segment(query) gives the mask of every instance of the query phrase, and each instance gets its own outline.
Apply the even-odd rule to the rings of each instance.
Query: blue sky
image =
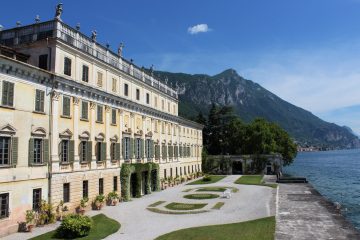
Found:
[[[77,1],[63,0],[64,12],[62,18],[68,24],[74,26],[79,22],[81,26],[81,31],[87,34],[96,29],[98,33],[98,41],[109,44],[115,50],[120,42],[125,42],[124,55],[128,59],[132,58],[137,65],[149,67],[153,63],[156,69],[177,72],[215,74],[229,68],[234,68],[240,75],[259,83],[285,100],[311,111],[326,120],[341,125],[348,125],[360,134],[360,0],[300,0],[296,1],[282,0],[226,0],[222,1],[208,0],[196,0],[168,1],[164,0],[146,1],[116,1],[102,0],[91,4],[87,1]],[[1,5],[0,24],[6,28],[13,27],[18,20],[25,24],[32,23],[37,13],[43,21],[53,18],[56,1],[48,0],[24,1],[4,1]]]

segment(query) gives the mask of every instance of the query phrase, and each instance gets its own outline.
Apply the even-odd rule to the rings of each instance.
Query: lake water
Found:
[[[337,202],[341,203],[345,217],[351,221],[357,229],[360,229],[360,149],[354,150],[329,151],[325,152],[312,152],[298,153],[297,157],[292,165],[284,168],[284,172],[293,175],[306,177],[311,184],[324,196],[333,202]]]

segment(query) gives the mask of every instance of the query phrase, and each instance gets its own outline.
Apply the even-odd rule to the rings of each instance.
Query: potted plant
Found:
[[[33,227],[34,228],[35,212],[36,211],[31,210],[27,210],[26,213],[26,218],[27,230],[28,232],[32,232]]]
[[[107,195],[109,205],[116,206],[118,202],[119,198],[118,193],[115,191],[111,191],[113,192],[109,192],[108,197]]]
[[[162,190],[166,189],[166,182],[165,178],[163,178],[160,180],[161,184],[161,188]]]
[[[101,195],[96,196],[94,203],[95,206],[97,210],[101,210],[102,207],[105,200],[105,196],[103,194],[99,194]]]
[[[89,198],[85,197],[81,199],[79,208],[78,212],[79,210],[79,214],[84,215],[85,211],[86,206],[87,208],[88,199]]]
[[[186,181],[185,177],[181,177],[181,183],[184,183]]]

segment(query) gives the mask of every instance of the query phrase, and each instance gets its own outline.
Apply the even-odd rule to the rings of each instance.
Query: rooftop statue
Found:
[[[122,57],[123,47],[124,49],[124,44],[122,43],[121,42],[118,48],[118,54],[121,58]]]
[[[92,30],[92,34],[91,37],[93,41],[96,41],[97,33],[97,32],[95,29],[93,32]]]
[[[59,3],[56,7],[55,19],[59,20],[60,22],[61,20],[61,15],[63,11],[63,4],[61,3]]]

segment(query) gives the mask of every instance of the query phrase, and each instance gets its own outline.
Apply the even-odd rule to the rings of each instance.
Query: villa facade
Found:
[[[46,200],[55,206],[62,201],[73,211],[84,196],[91,200],[100,194],[106,194],[112,191],[121,192],[120,172],[123,164],[138,164],[155,163],[159,165],[154,175],[162,178],[182,176],[201,171],[202,125],[182,118],[178,116],[178,96],[176,90],[154,77],[153,73],[138,67],[122,57],[122,45],[116,54],[108,47],[97,43],[95,30],[90,38],[80,32],[79,26],[73,28],[62,22],[59,15],[53,20],[0,31],[0,224],[0,237],[18,229],[18,222],[24,221],[25,210],[37,208],[41,200]],[[140,193],[146,195],[145,181],[141,181]],[[147,175],[154,173],[142,172]]]

